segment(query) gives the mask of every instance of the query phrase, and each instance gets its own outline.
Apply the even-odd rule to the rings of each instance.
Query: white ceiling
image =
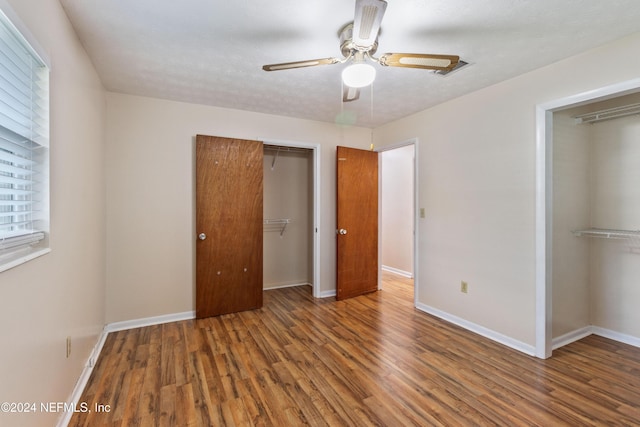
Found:
[[[640,0],[390,0],[382,24],[377,55],[388,52],[457,54],[470,65],[445,77],[420,69],[380,67],[372,90],[365,88],[359,101],[341,104],[340,64],[271,72],[261,70],[264,64],[340,56],[338,31],[353,19],[355,0],[60,0],[107,89],[116,92],[323,121],[374,127],[425,109],[442,102],[552,63],[640,30]],[[623,57],[613,66],[625,66]]]

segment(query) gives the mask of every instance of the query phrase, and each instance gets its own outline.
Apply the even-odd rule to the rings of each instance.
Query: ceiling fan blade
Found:
[[[357,88],[355,88],[344,85],[343,93],[343,97],[342,101],[345,102],[349,102],[354,101],[359,99],[360,94],[360,90]]]
[[[368,48],[375,44],[379,31],[382,19],[384,15],[387,5],[386,0],[356,0],[354,21],[353,28],[353,42],[357,47]]]
[[[421,54],[399,53],[386,53],[379,58],[379,63],[384,66],[404,67],[425,69],[434,70],[451,70],[457,65],[460,59],[459,56],[451,55]]]
[[[335,64],[341,62],[338,58],[324,58],[322,59],[317,59],[275,64],[269,64],[262,67],[264,71],[273,71],[290,69],[308,67],[316,66],[321,65],[326,65]]]

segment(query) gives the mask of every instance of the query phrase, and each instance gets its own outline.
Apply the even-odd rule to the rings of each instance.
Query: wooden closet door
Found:
[[[262,307],[263,274],[263,142],[197,135],[196,142],[196,317],[201,318],[258,308]]]

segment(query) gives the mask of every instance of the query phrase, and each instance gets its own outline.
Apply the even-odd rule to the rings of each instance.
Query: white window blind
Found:
[[[0,257],[33,245],[45,239],[48,228],[48,146],[49,130],[48,91],[48,68],[5,15],[0,11]]]

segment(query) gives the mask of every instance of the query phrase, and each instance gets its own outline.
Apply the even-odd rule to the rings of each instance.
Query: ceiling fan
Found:
[[[343,101],[353,101],[359,98],[359,88],[370,85],[375,78],[375,68],[366,62],[375,62],[383,66],[416,68],[431,70],[444,74],[467,64],[455,55],[424,54],[410,53],[386,53],[378,57],[373,57],[378,47],[378,35],[387,4],[386,0],[356,0],[354,21],[343,28],[340,33],[340,46],[343,58],[333,57],[265,65],[261,68],[266,71],[275,71],[323,65],[340,64],[351,62],[350,66],[343,70],[342,77],[345,86],[343,96]]]

